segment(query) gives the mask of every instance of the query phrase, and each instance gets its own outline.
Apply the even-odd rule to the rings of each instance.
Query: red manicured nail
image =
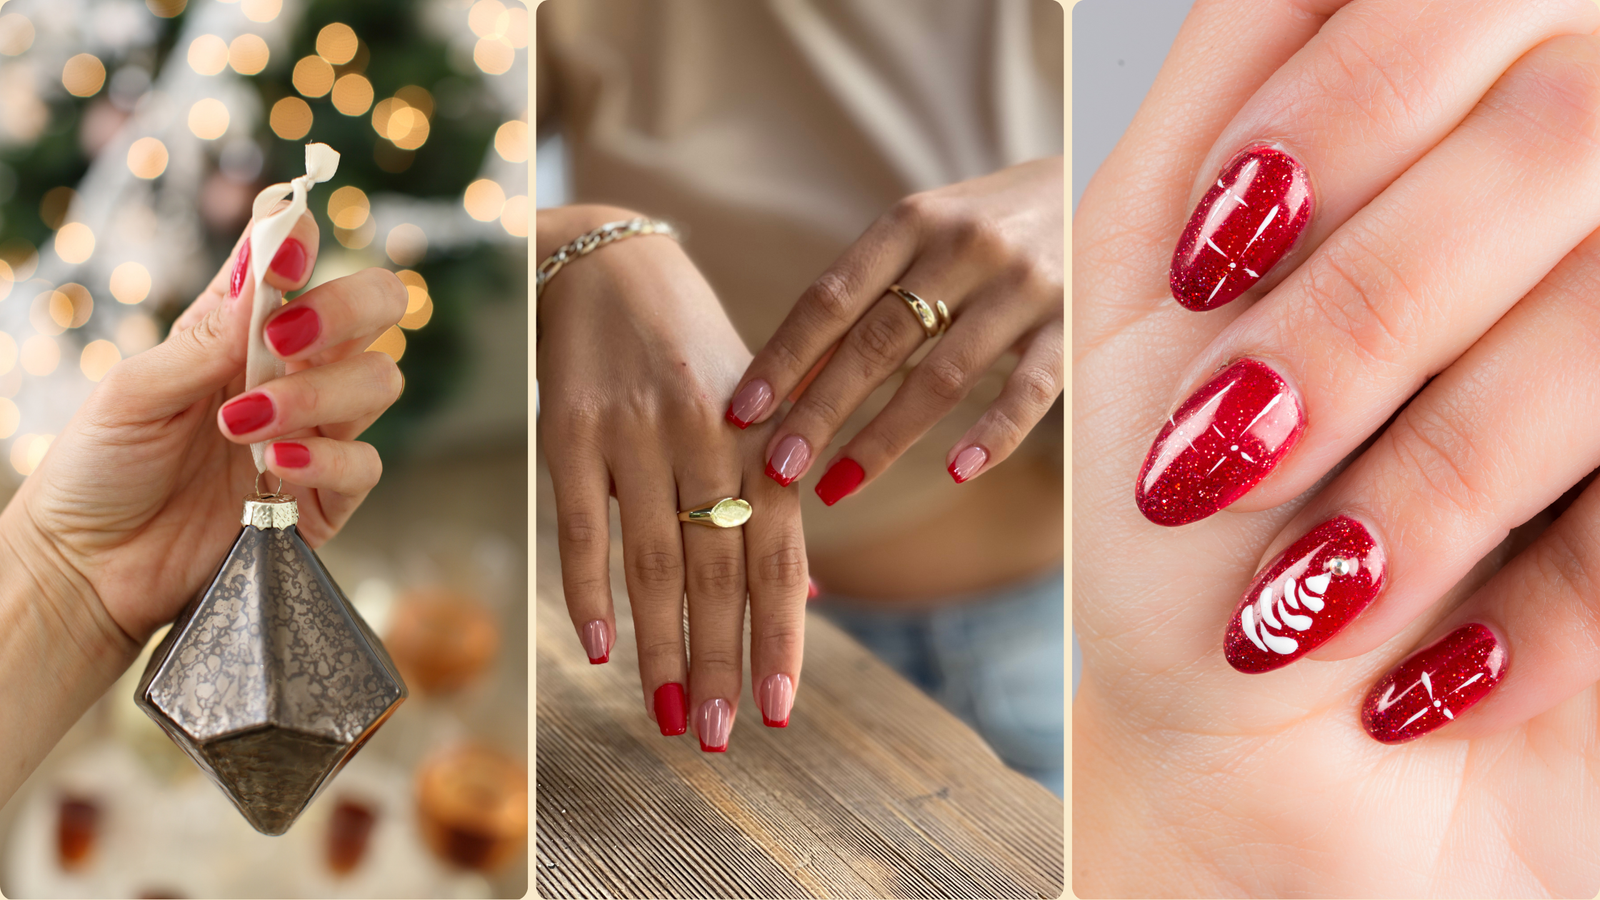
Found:
[[[594,620],[584,624],[581,633],[581,639],[590,662],[595,665],[606,663],[609,657],[610,636],[605,620]]]
[[[320,317],[314,309],[306,306],[300,306],[288,310],[275,317],[264,326],[265,336],[279,356],[286,357],[298,352],[311,344],[320,333],[321,327]]]
[[[253,392],[239,396],[222,408],[221,413],[225,425],[231,434],[238,436],[252,432],[271,423],[275,414],[275,407],[270,397],[261,393]]]
[[[1231,160],[1194,210],[1183,232],[1172,259],[1169,280],[1173,296],[1183,306],[1196,312],[1216,308],[1240,296],[1290,251],[1311,217],[1314,198],[1305,168],[1291,156],[1268,145],[1252,145]]]
[[[780,728],[787,727],[793,702],[794,692],[792,680],[785,674],[773,674],[763,681],[758,692],[758,698],[762,713],[764,724],[769,727]]]
[[[1491,630],[1474,622],[1457,629],[1429,647],[1408,658],[1377,683],[1367,695],[1362,707],[1362,722],[1370,736],[1383,743],[1396,744],[1417,738],[1450,722],[1477,703],[1502,680],[1506,669],[1506,652]]]
[[[864,470],[857,462],[846,457],[839,460],[829,468],[817,485],[815,491],[827,506],[831,506],[855,490],[864,479]]]
[[[822,589],[819,583],[813,578],[808,578],[808,584],[807,601],[814,600],[821,595]]]
[[[298,281],[304,273],[307,260],[306,248],[296,239],[290,238],[284,241],[275,255],[269,268],[278,274],[292,281]]]
[[[238,298],[248,278],[250,253],[250,244],[247,239],[242,244],[230,277],[229,286],[229,299]]]
[[[687,728],[687,713],[685,687],[679,683],[667,683],[660,686],[654,693],[654,707],[661,735],[670,736],[685,734]]]
[[[307,448],[302,444],[295,442],[277,442],[272,445],[274,461],[280,466],[288,468],[302,468],[310,464],[311,457]]]
[[[810,448],[806,440],[798,435],[791,434],[782,439],[775,447],[768,460],[765,473],[783,486],[788,486],[803,473],[810,459]]]
[[[1192,395],[1170,418],[1152,445],[1136,484],[1136,500],[1145,517],[1157,524],[1173,527],[1203,519],[1230,505],[1261,481],[1293,447],[1304,430],[1304,415],[1299,400],[1283,379],[1266,364],[1245,358],[1231,365]]]
[[[1369,531],[1353,518],[1339,516],[1319,525],[1283,551],[1255,577],[1235,611],[1225,635],[1224,647],[1227,660],[1239,672],[1260,673],[1283,667],[1310,652],[1340,631],[1372,602],[1385,582],[1386,556]]]
[[[980,446],[974,445],[966,448],[958,455],[948,468],[949,473],[957,484],[963,483],[972,477],[987,462],[987,452]]]
[[[726,752],[732,724],[732,709],[728,701],[720,698],[713,698],[702,703],[697,713],[696,732],[703,752]]]
[[[773,393],[769,383],[757,378],[746,385],[733,397],[726,415],[727,420],[743,429],[762,415],[773,397]]]

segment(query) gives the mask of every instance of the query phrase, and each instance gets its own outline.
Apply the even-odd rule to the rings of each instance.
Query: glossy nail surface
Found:
[[[1290,251],[1312,216],[1313,202],[1309,179],[1303,166],[1291,156],[1269,145],[1252,145],[1228,163],[1192,213],[1172,258],[1169,280],[1174,299],[1190,310],[1201,311],[1215,308],[1233,300],[1253,285]]]
[[[275,408],[271,398],[264,394],[255,392],[242,395],[222,407],[221,414],[225,425],[230,433],[237,436],[252,432],[271,423],[275,414]]]
[[[307,261],[306,248],[296,239],[290,238],[285,240],[271,262],[269,268],[280,276],[296,282],[304,275]]]
[[[277,465],[287,468],[303,468],[310,464],[311,458],[308,448],[304,445],[296,442],[277,442],[271,445],[273,460]]]
[[[731,705],[723,698],[713,698],[702,703],[697,712],[696,731],[703,752],[726,752],[731,730],[733,715]]]
[[[756,694],[762,713],[764,724],[769,727],[780,728],[787,727],[794,696],[794,690],[792,681],[787,674],[776,674],[766,677]]]
[[[605,620],[594,620],[584,624],[581,630],[581,640],[591,664],[599,665],[608,661],[610,641],[609,632]]]
[[[1340,631],[1372,602],[1384,585],[1386,562],[1384,553],[1366,527],[1351,517],[1338,516],[1317,526],[1282,552],[1255,577],[1235,611],[1224,638],[1225,657],[1234,668],[1244,673],[1261,673],[1283,667],[1310,652]]]
[[[855,461],[847,457],[840,459],[830,467],[816,486],[816,493],[826,505],[831,506],[857,489],[864,479],[864,469]]]
[[[987,452],[981,446],[973,445],[962,450],[948,468],[948,472],[957,484],[964,483],[980,470],[987,461]]]
[[[1362,706],[1362,721],[1367,733],[1380,742],[1394,744],[1412,740],[1446,724],[1476,704],[1502,680],[1506,670],[1506,652],[1492,631],[1481,624],[1471,623],[1455,630],[1437,642],[1408,658],[1372,687]]]
[[[679,683],[667,683],[660,686],[654,693],[654,708],[661,735],[670,736],[685,734],[687,728],[687,716],[686,693],[683,685]]]
[[[266,323],[263,330],[266,338],[280,357],[290,356],[306,348],[317,338],[321,330],[320,316],[313,308],[300,306],[285,311]]]
[[[772,400],[773,393],[769,384],[761,379],[755,379],[743,387],[734,397],[726,414],[728,420],[743,429],[762,415]]]
[[[1136,483],[1136,501],[1144,516],[1158,525],[1176,526],[1203,519],[1230,505],[1262,480],[1291,450],[1304,430],[1304,415],[1298,398],[1278,374],[1261,362],[1245,358],[1230,366],[1193,394],[1170,418],[1152,445]]]
[[[765,474],[786,487],[803,473],[810,459],[810,447],[806,440],[798,435],[790,434],[778,442],[769,458]]]
[[[236,258],[236,262],[231,274],[229,284],[229,298],[236,298],[240,295],[248,277],[250,253],[250,245],[248,240],[243,242]]]

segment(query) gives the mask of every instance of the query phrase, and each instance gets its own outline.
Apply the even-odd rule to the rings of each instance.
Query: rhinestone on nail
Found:
[[[1354,569],[1351,561],[1341,557],[1335,557],[1327,561],[1325,568],[1326,570],[1337,576],[1343,576],[1348,574]]]

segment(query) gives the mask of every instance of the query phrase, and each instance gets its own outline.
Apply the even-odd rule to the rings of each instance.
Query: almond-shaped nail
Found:
[[[263,393],[253,392],[237,397],[221,408],[221,415],[225,425],[230,433],[236,436],[253,432],[271,423],[275,415],[275,407],[270,397]]]
[[[742,429],[747,428],[749,424],[759,418],[766,410],[773,397],[773,392],[769,384],[761,379],[755,379],[744,386],[733,398],[726,414],[728,420]]]
[[[1232,301],[1257,282],[1292,249],[1308,223],[1314,207],[1311,186],[1305,168],[1291,156],[1270,145],[1258,144],[1246,148],[1228,163],[1192,213],[1171,260],[1169,279],[1172,295],[1182,306],[1195,311],[1210,310]]]
[[[769,727],[780,728],[787,727],[794,696],[793,682],[788,675],[779,673],[768,676],[761,684],[758,693],[758,699],[762,713],[764,724]]]
[[[782,485],[788,486],[804,472],[810,458],[811,451],[809,445],[803,437],[792,433],[778,442],[768,460],[766,474]]]
[[[713,698],[702,703],[697,712],[695,729],[703,752],[726,752],[732,725],[733,711],[729,702],[721,698]]]
[[[1283,551],[1254,578],[1231,618],[1224,640],[1225,657],[1237,671],[1254,674],[1278,669],[1304,656],[1342,630],[1374,600],[1385,582],[1386,562],[1384,551],[1367,528],[1349,516],[1339,516],[1320,524]]]
[[[948,468],[949,473],[957,484],[964,483],[980,470],[987,460],[987,453],[985,449],[974,444],[962,450]]]
[[[581,639],[590,662],[595,665],[606,663],[609,657],[610,637],[607,623],[603,620],[594,620],[584,624],[581,630]]]
[[[1242,359],[1225,369],[1186,400],[1163,427],[1149,451],[1136,484],[1136,502],[1147,519],[1163,526],[1177,526],[1204,519],[1236,501],[1263,479],[1289,453],[1305,429],[1305,419],[1299,399],[1285,381],[1270,367],[1254,359]]]
[[[1373,685],[1362,706],[1362,722],[1369,735],[1380,742],[1394,744],[1412,740],[1451,722],[1482,699],[1504,678],[1507,662],[1505,649],[1490,629],[1476,622],[1461,627],[1406,660]]]
[[[231,274],[229,284],[229,299],[236,298],[240,295],[248,277],[250,254],[250,243],[247,239],[242,244],[236,259],[236,263]]]
[[[683,684],[673,682],[661,685],[654,693],[653,702],[660,733],[665,736],[683,735],[687,729],[687,712],[685,688]]]

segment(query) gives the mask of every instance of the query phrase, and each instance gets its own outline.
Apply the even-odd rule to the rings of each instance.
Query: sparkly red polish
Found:
[[[1352,518],[1341,515],[1319,525],[1279,554],[1252,582],[1230,620],[1224,640],[1225,657],[1237,671],[1254,674],[1281,668],[1310,652],[1340,631],[1372,602],[1384,585],[1386,562],[1384,553],[1368,529]]]
[[[1313,198],[1307,171],[1296,159],[1270,145],[1259,144],[1248,147],[1228,163],[1192,213],[1172,258],[1169,280],[1174,298],[1184,307],[1197,311],[1214,309],[1242,295],[1290,251],[1312,216]]]
[[[240,295],[248,277],[250,254],[250,244],[247,239],[242,244],[233,270],[230,277],[229,288],[229,299],[236,298]]]
[[[1455,630],[1437,642],[1408,658],[1372,687],[1362,704],[1362,722],[1369,735],[1380,742],[1394,744],[1412,740],[1449,723],[1476,704],[1500,682],[1506,671],[1506,651],[1489,628],[1473,622]]]
[[[654,707],[660,732],[664,736],[683,735],[687,729],[687,706],[684,686],[679,683],[667,683],[660,686],[654,693]]]
[[[864,470],[857,462],[846,457],[839,460],[829,468],[815,488],[817,494],[827,506],[831,506],[857,489],[864,479]]]
[[[314,309],[306,306],[300,306],[286,310],[264,325],[265,336],[279,356],[288,357],[308,347],[320,334],[321,326],[320,317]]]
[[[1304,416],[1298,398],[1278,374],[1260,361],[1245,358],[1231,365],[1192,395],[1170,418],[1154,441],[1136,483],[1136,501],[1142,513],[1153,523],[1175,527],[1205,518],[1230,505],[1261,481],[1291,450],[1304,430]]]

